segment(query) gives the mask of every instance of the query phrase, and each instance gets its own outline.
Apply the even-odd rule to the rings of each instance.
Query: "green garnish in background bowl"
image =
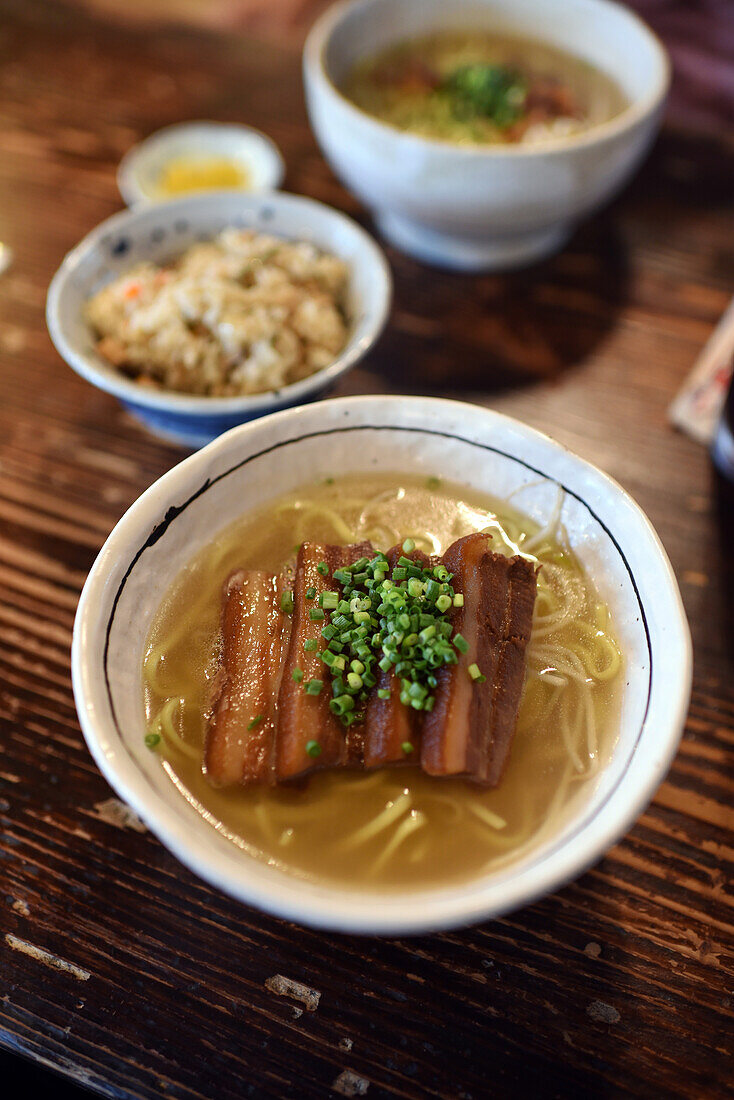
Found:
[[[445,79],[441,87],[442,92],[450,97],[453,111],[456,117],[463,120],[484,116],[501,129],[509,128],[522,116],[527,96],[527,83],[515,69],[507,66],[479,63],[461,65]]]

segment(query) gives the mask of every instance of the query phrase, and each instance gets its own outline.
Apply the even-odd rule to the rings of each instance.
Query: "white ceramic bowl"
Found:
[[[330,388],[370,350],[383,330],[391,307],[392,281],[388,263],[375,241],[351,219],[327,206],[304,197],[277,192],[262,195],[232,191],[209,193],[156,204],[147,204],[116,214],[97,227],[65,258],[49,287],[46,315],[50,335],[59,353],[76,372],[99,388],[115,395],[135,417],[163,438],[193,447],[201,446],[233,426],[278,409],[314,399]],[[282,389],[248,396],[208,397],[146,389],[118,371],[96,353],[94,336],[83,315],[85,301],[102,286],[140,261],[167,262],[196,241],[210,239],[225,227],[232,226],[252,228],[284,238],[306,240],[344,259],[351,271],[347,298],[351,333],[345,347],[330,366]]]
[[[178,858],[201,877],[236,898],[300,923],[350,932],[403,934],[466,924],[506,912],[555,889],[588,867],[622,836],[646,806],[665,775],[678,744],[687,709],[691,679],[690,637],[676,582],[662,546],[644,514],[616,483],[548,438],[498,413],[466,404],[432,399],[360,397],[329,401],[283,412],[234,430],[171,470],[142,495],[117,525],[94,564],[81,597],[74,632],[72,662],[75,697],[84,734],[96,762],[112,786]],[[158,757],[145,748],[141,666],[146,634],[167,588],[186,563],[223,528],[244,512],[319,476],[369,469],[432,475],[447,470],[460,483],[504,497],[515,492],[515,503],[540,523],[552,512],[560,485],[565,493],[562,515],[571,543],[612,611],[627,664],[618,739],[609,765],[600,773],[591,794],[545,842],[511,866],[461,885],[387,892],[312,883],[292,877],[245,854],[198,815],[165,775]]]
[[[248,174],[250,184],[247,190],[257,192],[277,189],[282,183],[285,167],[281,154],[274,142],[262,132],[244,125],[202,121],[176,124],[156,132],[129,150],[120,162],[117,174],[118,187],[125,203],[130,207],[140,202],[161,201],[156,191],[161,173],[167,164],[176,159],[201,156],[222,156],[234,161]]]
[[[343,182],[371,209],[382,233],[401,249],[427,261],[459,269],[504,269],[525,264],[560,248],[578,221],[612,197],[630,177],[655,136],[669,83],[669,64],[663,47],[634,13],[608,0],[488,0],[345,0],[330,7],[312,28],[304,50],[304,78],[310,122],[325,155]],[[584,133],[538,145],[464,146],[431,140],[396,129],[361,111],[338,90],[354,64],[395,42],[441,29],[478,28],[538,39],[577,55],[616,79],[631,104],[619,116]]]

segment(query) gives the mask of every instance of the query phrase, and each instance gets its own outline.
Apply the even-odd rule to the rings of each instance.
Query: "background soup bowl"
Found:
[[[650,30],[630,11],[608,0],[479,0],[358,0],[334,5],[314,25],[304,49],[304,78],[310,121],[323,152],[341,179],[373,212],[379,228],[396,246],[425,260],[460,269],[505,269],[525,264],[560,248],[577,222],[612,197],[629,178],[650,145],[657,130],[669,82],[668,55]],[[395,42],[442,29],[479,29],[540,40],[577,56],[614,77],[630,102],[620,115],[581,134],[534,145],[461,146],[400,131],[360,110],[338,90],[356,62],[374,55]]]
[[[278,409],[313,400],[331,387],[367,353],[381,335],[391,307],[392,281],[388,263],[375,241],[347,216],[309,198],[277,192],[261,195],[228,191],[210,193],[154,204],[143,204],[115,215],[96,227],[64,260],[49,288],[46,315],[50,335],[59,353],[76,372],[97,387],[115,395],[131,413],[159,436],[193,447],[202,446],[229,428]],[[170,262],[196,242],[210,239],[227,226],[247,228],[291,240],[305,240],[343,259],[351,269],[348,290],[349,337],[346,346],[331,365],[303,380],[272,391],[245,396],[207,397],[145,388],[118,371],[95,351],[95,336],[83,316],[85,301],[104,285],[141,261]]]
[[[127,512],[108,539],[89,576],[80,601],[73,639],[73,687],[83,730],[93,757],[112,786],[181,861],[204,879],[238,899],[300,923],[348,932],[410,933],[465,924],[506,912],[560,886],[592,863],[627,830],[652,797],[675,753],[687,709],[691,679],[690,638],[677,586],[663,548],[645,516],[617,484],[546,437],[502,415],[470,405],[443,400],[363,397],[333,400],[280,413],[233,430],[162,477]],[[594,781],[591,795],[572,807],[555,832],[508,867],[464,883],[401,891],[336,886],[301,880],[248,856],[201,818],[166,776],[158,756],[146,749],[141,670],[145,641],[153,618],[171,582],[196,553],[240,515],[321,476],[366,470],[402,471],[429,476],[447,470],[461,485],[507,497],[539,523],[546,520],[563,491],[562,519],[574,549],[611,609],[626,662],[619,732],[610,763]]]

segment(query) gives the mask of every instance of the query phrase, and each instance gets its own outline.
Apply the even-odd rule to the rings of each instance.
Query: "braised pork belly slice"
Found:
[[[361,762],[362,731],[358,728],[347,729],[328,707],[331,699],[331,677],[318,652],[325,647],[320,634],[325,622],[323,614],[319,615],[319,596],[325,591],[337,591],[341,596],[341,587],[333,578],[334,571],[375,552],[369,542],[344,547],[304,542],[299,550],[293,582],[293,606],[291,634],[285,658],[278,702],[278,724],[275,743],[275,774],[278,782],[292,780],[313,770]],[[323,686],[318,694],[309,694],[305,687],[310,680],[321,681]],[[317,642],[316,650],[306,651],[304,644],[312,639]],[[328,572],[322,573],[318,568],[321,563],[327,564]]]
[[[417,764],[420,759],[421,715],[411,707],[404,705],[400,700],[401,682],[392,669],[384,671],[377,668],[377,683],[370,696],[365,713],[363,756],[365,768],[373,768],[398,763]],[[401,545],[397,545],[386,553],[392,571],[401,556],[405,556],[422,566],[428,565],[429,558],[419,550],[414,550],[406,554]],[[389,690],[389,697],[381,699],[379,692]],[[412,746],[412,751],[405,752],[406,745]]]
[[[464,777],[491,787],[499,782],[510,750],[524,680],[526,647],[530,636],[536,587],[536,567],[522,557],[508,558],[488,550],[487,535],[472,534],[453,544],[441,560],[453,576],[452,584],[464,603],[451,609],[450,621],[458,662],[439,668],[433,711],[418,711],[400,702],[401,682],[392,669],[375,669],[378,680],[369,697],[363,721],[347,727],[330,711],[332,673],[319,657],[324,644],[321,632],[330,614],[319,607],[319,596],[327,591],[343,594],[333,572],[375,553],[369,542],[343,547],[305,542],[300,548],[293,576],[286,578],[262,572],[242,571],[232,575],[224,591],[222,618],[222,662],[206,744],[205,765],[210,780],[217,785],[291,782],[316,769],[349,766],[370,768],[417,762],[430,775]],[[421,552],[394,547],[387,555],[392,570],[403,555],[424,568],[430,561]],[[289,615],[281,607],[283,596],[293,609]]]
[[[456,609],[452,619],[453,629],[464,637],[468,651],[458,654],[458,663],[440,669],[433,710],[424,717],[421,762],[424,772],[437,776],[464,776],[489,787],[498,784],[506,763],[515,726],[524,677],[526,647],[530,637],[536,588],[536,567],[523,557],[506,558],[487,549],[487,536],[472,534],[455,542],[444,555],[443,562],[452,574],[454,591],[464,594],[463,606]],[[486,679],[472,680],[469,670],[475,664]]]
[[[285,583],[282,577],[258,571],[239,571],[229,578],[223,594],[222,622],[222,658],[205,750],[205,768],[210,781],[217,786],[273,782],[273,754],[276,723],[276,709],[285,649],[290,629],[290,619],[279,607]]]

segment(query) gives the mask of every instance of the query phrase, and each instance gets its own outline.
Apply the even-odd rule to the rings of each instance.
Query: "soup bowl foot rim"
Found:
[[[572,226],[564,224],[527,232],[505,235],[464,237],[457,234],[441,232],[427,227],[414,220],[389,211],[375,211],[374,219],[380,234],[396,247],[414,257],[431,265],[466,272],[502,272],[526,266],[556,253],[564,247],[573,232]]]

